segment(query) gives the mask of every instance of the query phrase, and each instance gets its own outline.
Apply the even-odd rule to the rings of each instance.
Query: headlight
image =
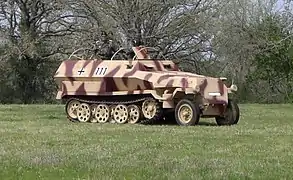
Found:
[[[195,91],[198,92],[200,91],[200,88],[197,84],[195,87]]]
[[[230,86],[231,91],[237,91],[238,89],[237,85],[234,85],[234,84]]]

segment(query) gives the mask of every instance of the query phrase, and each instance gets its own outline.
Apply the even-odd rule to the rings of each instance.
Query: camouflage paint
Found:
[[[228,102],[228,95],[231,91],[220,78],[210,77],[187,72],[180,71],[177,65],[170,60],[156,60],[150,59],[145,50],[138,52],[140,48],[133,48],[139,60],[69,60],[63,61],[56,72],[54,78],[61,88],[58,91],[56,99],[63,99],[66,95],[77,96],[87,95],[94,96],[112,95],[116,96],[120,96],[132,94],[150,94],[161,101],[172,101],[172,98],[176,98],[178,92],[194,95],[200,95],[201,101],[205,104],[209,105],[205,113],[207,115],[212,115],[222,113]],[[163,108],[174,108],[169,105],[165,107],[163,102]],[[127,66],[131,63],[131,67]],[[162,91],[166,93],[161,94]]]

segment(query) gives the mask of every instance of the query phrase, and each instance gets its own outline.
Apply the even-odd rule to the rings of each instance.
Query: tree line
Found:
[[[265,0],[261,1],[249,0],[167,0],[74,0],[1,0],[0,8],[0,103],[55,103],[56,87],[53,76],[61,61],[67,59],[72,52],[85,46],[90,52],[83,52],[86,57],[94,53],[98,54],[100,50],[97,46],[97,42],[102,42],[104,32],[116,47],[128,47],[141,45],[158,48],[160,56],[177,61],[182,70],[205,75],[227,77],[230,84],[234,82],[240,88],[236,95],[238,100],[245,103],[289,103],[293,101],[293,71],[292,67],[293,59],[293,17],[292,0]]]

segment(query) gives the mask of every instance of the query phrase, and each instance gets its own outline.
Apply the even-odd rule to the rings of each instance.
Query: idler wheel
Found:
[[[110,117],[110,110],[108,106],[104,104],[101,104],[97,106],[95,113],[95,120],[96,118],[98,122],[101,123],[107,123],[105,122],[109,121]]]
[[[77,117],[80,122],[88,122],[90,120],[91,116],[91,110],[89,105],[85,103],[82,103],[78,108],[77,113]]]
[[[71,120],[77,120],[78,116],[77,115],[78,106],[79,107],[81,103],[79,101],[75,100],[69,100],[66,105],[66,112],[68,116]]]
[[[141,115],[139,107],[135,105],[129,105],[128,108],[129,117],[128,119],[128,123],[133,124],[137,123],[140,119],[140,113]]]
[[[117,123],[122,124],[126,123],[128,119],[128,111],[126,106],[121,104],[119,105],[117,105],[114,110],[114,119]]]

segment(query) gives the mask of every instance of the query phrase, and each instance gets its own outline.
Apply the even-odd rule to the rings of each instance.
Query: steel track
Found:
[[[105,101],[87,100],[83,99],[74,97],[72,97],[68,99],[68,101],[75,100],[79,101],[80,103],[97,104],[117,105],[120,104],[132,104],[142,102],[146,100],[154,100],[154,98],[148,97],[140,98],[135,100],[123,101]],[[157,108],[159,111],[155,116],[154,118],[150,119],[144,119],[139,122],[141,124],[152,124],[160,120],[160,119],[162,115],[162,108],[157,103]],[[73,122],[79,122],[78,120],[74,120],[67,116],[68,119]]]

